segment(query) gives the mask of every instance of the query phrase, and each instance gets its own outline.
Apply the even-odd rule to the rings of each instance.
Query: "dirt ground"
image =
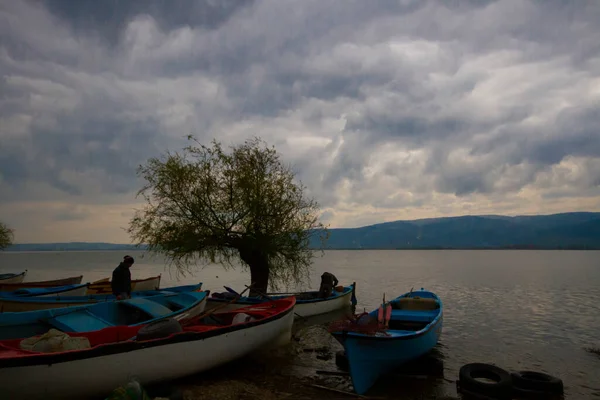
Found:
[[[350,379],[346,371],[337,367],[335,360],[335,353],[343,348],[327,332],[323,326],[315,325],[296,328],[293,338],[289,344],[276,349],[264,350],[251,356],[241,359],[199,375],[172,384],[164,391],[147,388],[152,397],[168,398],[172,400],[272,400],[282,399],[307,400],[361,399],[436,400],[453,400],[458,398],[449,396],[454,386],[453,380],[443,378],[443,370],[440,376],[440,360],[433,358],[425,361],[425,366],[412,366],[409,371],[400,371],[389,377],[389,383],[378,384],[370,396],[358,396],[353,392]]]

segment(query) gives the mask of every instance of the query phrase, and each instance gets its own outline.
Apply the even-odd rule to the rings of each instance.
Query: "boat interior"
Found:
[[[393,330],[418,331],[424,328],[434,320],[440,314],[440,302],[429,292],[415,292],[408,295],[395,299],[390,302],[392,309],[391,317],[389,323],[389,329]]]
[[[277,314],[284,309],[289,307],[289,302],[283,300],[266,306],[264,305],[256,307],[236,310],[220,313],[216,313],[212,314],[213,318],[195,318],[189,321],[183,328],[184,332],[204,332],[209,331],[239,323],[243,323],[245,318],[238,317],[248,315],[252,317],[256,320],[264,319]],[[92,331],[84,332],[69,332],[68,335],[72,337],[85,337],[89,339],[92,348],[97,346],[135,340],[138,331],[143,325],[136,326],[112,326]],[[22,354],[31,353],[20,349],[20,342],[24,339],[20,338],[18,339],[2,340],[0,344],[0,358],[5,357],[10,357],[12,353],[15,349],[19,349],[18,352]],[[39,335],[46,333],[47,329],[34,334]]]
[[[196,298],[184,299],[181,294],[171,296],[159,297],[151,299],[137,298],[116,302],[101,303],[94,305],[93,310],[85,309],[81,309],[76,312],[62,314],[46,320],[47,324],[61,330],[74,331],[93,330],[102,329],[112,325],[132,325],[142,323],[157,318],[166,317],[174,312],[179,311],[193,304]]]

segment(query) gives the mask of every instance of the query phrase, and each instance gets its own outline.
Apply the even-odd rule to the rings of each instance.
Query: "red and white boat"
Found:
[[[294,319],[295,297],[282,299],[227,312],[213,314],[201,320],[197,317],[184,323],[183,330],[158,339],[136,340],[140,326],[135,327],[119,326],[91,332],[68,334],[72,337],[87,338],[91,347],[79,350],[45,353],[23,350],[20,345],[21,340],[0,341],[0,392],[4,399],[81,399],[106,396],[115,388],[135,378],[143,385],[170,380],[204,371],[246,355],[258,349],[281,340],[289,340]]]

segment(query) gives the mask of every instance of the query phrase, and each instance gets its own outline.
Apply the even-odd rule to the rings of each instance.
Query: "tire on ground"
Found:
[[[556,377],[541,372],[531,371],[519,371],[511,373],[512,382],[516,393],[523,394],[538,395],[536,396],[554,394],[559,395],[563,394],[564,388],[562,380]]]
[[[487,396],[496,399],[512,399],[512,394],[513,390],[511,376],[509,372],[501,368],[494,365],[483,363],[470,363],[462,366],[459,372],[459,380],[457,383],[460,390],[466,394],[479,395]],[[482,378],[488,381],[479,380]]]

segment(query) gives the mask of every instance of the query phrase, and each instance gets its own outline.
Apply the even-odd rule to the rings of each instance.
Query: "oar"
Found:
[[[255,289],[255,290],[260,296],[264,297],[268,300],[272,302],[275,302],[275,300],[274,300],[267,295]],[[295,312],[293,313],[300,318],[305,319],[308,317],[304,317]],[[251,288],[249,287],[246,285],[245,285],[247,289]]]
[[[193,319],[199,320],[204,318],[212,314],[216,311],[227,306],[232,304],[236,301],[243,296],[243,294],[251,287],[246,285],[247,289],[246,289],[231,300],[230,301],[217,306],[214,308],[195,318],[193,318],[185,322],[181,325],[186,325]]]

